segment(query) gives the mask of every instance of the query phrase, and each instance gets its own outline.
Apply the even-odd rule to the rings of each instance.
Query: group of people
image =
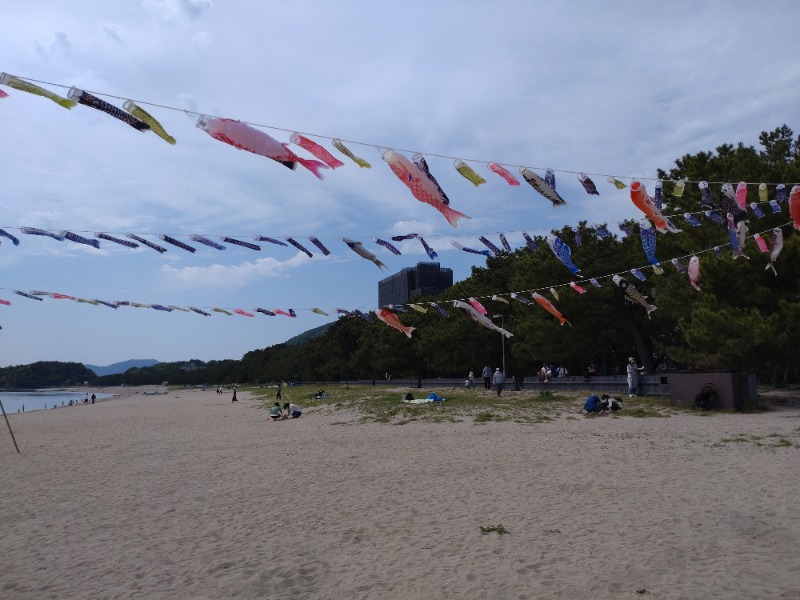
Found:
[[[280,402],[275,402],[270,411],[270,417],[273,421],[299,418],[302,414],[302,408],[294,403],[284,403],[282,408]]]
[[[541,368],[537,373],[537,377],[540,382],[550,382],[555,377],[565,377],[569,374],[567,369],[563,364],[557,365],[544,363]]]
[[[608,411],[616,412],[622,408],[622,399],[604,394],[602,396],[590,395],[587,399],[583,409],[588,413],[604,413]],[[628,360],[628,364],[626,368],[628,392],[629,397],[636,397],[638,394],[638,388],[639,376],[644,372],[644,367],[639,367],[634,357],[630,356]]]
[[[585,402],[584,409],[587,413],[599,413],[604,414],[610,411],[615,412],[622,409],[622,401],[619,397],[610,396],[606,394],[602,394],[602,396],[590,395]]]
[[[494,389],[499,397],[502,393],[505,381],[505,374],[497,367],[493,373],[488,365],[483,368],[482,373],[485,390]],[[639,377],[645,369],[637,365],[634,357],[629,357],[627,368],[627,380],[629,397],[637,396]],[[551,364],[544,363],[537,373],[537,377],[540,382],[549,382],[555,377],[565,377],[569,374],[567,369],[562,363],[557,367]],[[596,398],[598,403],[607,402],[606,410],[618,411],[621,407],[619,398],[603,395],[602,399],[594,395],[588,398]],[[587,368],[585,376],[586,382],[591,377],[599,374],[600,370],[597,364],[593,360]],[[470,370],[465,381],[465,388],[472,390],[476,388],[475,376],[474,371]],[[590,412],[598,412],[604,409],[599,409]]]
[[[484,389],[489,390],[494,389],[499,397],[502,393],[505,381],[505,376],[499,367],[497,367],[493,374],[491,369],[488,365],[483,368],[482,373],[484,384]],[[476,387],[474,371],[470,370],[465,381],[465,387],[472,390],[476,389]]]

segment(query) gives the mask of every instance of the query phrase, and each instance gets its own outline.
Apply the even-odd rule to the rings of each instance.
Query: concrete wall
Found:
[[[741,372],[671,372],[666,375],[669,385],[669,394],[673,403],[689,406],[694,404],[695,397],[706,383],[710,383],[715,386],[718,400],[717,409],[742,410],[748,401],[755,401],[757,397],[756,380],[755,375]]]
[[[695,397],[706,383],[713,383],[717,392],[719,409],[742,410],[748,401],[755,402],[757,398],[757,380],[754,374],[726,371],[708,372],[672,371],[640,376],[638,391],[641,396],[661,395],[670,397],[672,403],[687,406],[693,406]],[[623,374],[614,376],[597,376],[587,380],[582,377],[571,377],[554,378],[549,382],[541,382],[534,376],[524,377],[523,386],[526,391],[552,390],[553,392],[564,391],[584,391],[588,393],[613,393],[621,395],[627,394],[627,379]],[[422,387],[427,389],[464,388],[464,378],[428,378],[421,381]],[[374,385],[415,388],[421,384],[415,379],[393,379],[388,381],[379,378]],[[372,385],[373,380],[349,381],[350,385]],[[508,377],[505,383],[505,390],[514,390],[514,380]],[[475,382],[478,389],[483,389],[483,379],[478,375]],[[343,384],[345,382],[334,382],[327,385]]]

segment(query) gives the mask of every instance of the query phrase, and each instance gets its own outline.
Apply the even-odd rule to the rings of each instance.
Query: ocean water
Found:
[[[19,412],[26,412],[38,410],[51,409],[58,407],[70,408],[69,401],[74,403],[82,404],[87,392],[54,391],[31,391],[27,392],[0,392],[0,400],[6,413],[9,414]],[[97,399],[113,398],[113,394],[95,392]],[[89,397],[94,392],[89,392]]]

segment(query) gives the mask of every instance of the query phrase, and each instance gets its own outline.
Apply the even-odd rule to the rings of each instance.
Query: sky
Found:
[[[676,2],[607,1],[408,1],[404,2],[211,0],[27,1],[4,6],[0,71],[31,80],[63,97],[73,85],[120,107],[127,98],[139,102],[178,141],[174,146],[82,104],[67,110],[47,99],[2,86],[9,96],[0,100],[0,227],[21,240],[19,245],[0,237],[0,298],[12,303],[0,306],[0,367],[49,360],[102,365],[140,357],[163,361],[235,359],[336,319],[335,309],[376,309],[378,280],[429,258],[418,240],[400,241],[398,257],[372,240],[418,232],[438,253],[437,261],[461,281],[486,259],[454,248],[451,241],[480,249],[479,234],[498,243],[501,231],[514,249],[525,244],[521,232],[537,235],[580,222],[614,224],[640,215],[626,192],[608,184],[605,176],[652,179],[682,156],[737,142],[758,146],[758,133],[786,124],[797,131],[800,64],[792,47],[800,5],[792,0]],[[318,179],[302,166],[292,171],[274,161],[215,140],[195,125],[199,114],[242,120],[283,143],[296,131],[322,145],[346,164]],[[436,209],[415,199],[380,157],[389,148],[408,157],[421,152],[454,208],[470,216],[453,229]],[[169,248],[165,253],[102,242],[99,248],[19,232],[21,227],[80,233],[135,234]],[[526,183],[514,188],[487,168],[493,160],[518,176],[523,164],[541,175],[550,167],[567,205],[556,208]],[[48,296],[37,302],[13,291],[44,291],[81,298],[203,308],[213,316],[121,306],[116,309]],[[314,254],[261,242],[261,252],[229,244],[221,251],[190,241],[192,233],[212,238],[294,237]],[[297,317],[225,315],[211,309],[257,308],[295,310]],[[389,268],[385,271],[351,251],[341,238],[359,240]],[[487,181],[477,187],[454,170],[454,159],[462,159]],[[363,169],[330,145],[334,137],[372,165]],[[586,195],[574,173],[590,173],[601,195]],[[159,240],[164,233],[198,248],[193,254]],[[316,235],[331,252],[324,257],[307,239]],[[298,156],[314,157],[291,144]]]

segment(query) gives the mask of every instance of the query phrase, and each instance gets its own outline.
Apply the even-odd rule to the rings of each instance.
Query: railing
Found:
[[[626,375],[596,376],[589,378],[571,376],[554,378],[548,382],[541,382],[534,376],[526,376],[521,383],[521,388],[527,391],[557,390],[585,390],[589,392],[614,392],[620,394],[627,394],[628,390]],[[404,379],[393,379],[357,380],[327,382],[298,381],[294,384],[319,386],[321,388],[343,386],[365,386],[400,387],[434,389],[441,388],[465,388],[465,378],[442,378]],[[669,386],[667,376],[657,374],[655,375],[643,375],[639,376],[638,395],[669,395]],[[509,377],[505,380],[504,389],[511,392],[515,389],[514,379]],[[484,384],[482,377],[475,377],[475,388],[482,389]]]

